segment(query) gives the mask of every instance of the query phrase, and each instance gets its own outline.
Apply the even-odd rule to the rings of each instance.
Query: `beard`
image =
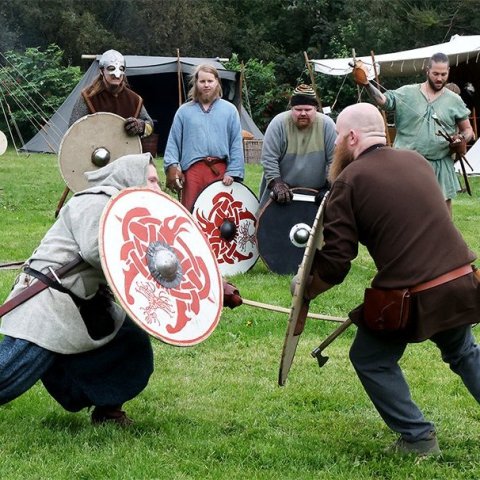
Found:
[[[344,137],[342,141],[338,143],[335,147],[333,159],[329,170],[328,179],[330,183],[333,183],[344,169],[355,159],[352,152],[348,150],[347,141],[347,137]]]
[[[447,80],[443,81],[440,87],[431,80],[430,77],[427,77],[427,80],[429,85],[434,92],[435,92],[439,91],[443,89],[447,82]]]

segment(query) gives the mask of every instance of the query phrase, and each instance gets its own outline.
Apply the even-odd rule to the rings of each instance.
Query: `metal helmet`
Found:
[[[100,69],[106,69],[110,75],[120,78],[125,74],[126,63],[123,55],[115,50],[109,50],[103,53],[99,61],[99,65]]]

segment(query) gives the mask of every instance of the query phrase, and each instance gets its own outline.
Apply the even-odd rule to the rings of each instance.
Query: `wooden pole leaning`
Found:
[[[182,72],[179,49],[177,49],[177,72],[178,92],[178,97],[179,107],[181,106],[183,102],[182,95]]]
[[[321,99],[318,93],[317,89],[314,75],[313,71],[311,67],[311,63],[308,56],[306,52],[304,51],[305,64],[309,73],[311,84],[312,87],[315,93],[319,106],[318,110],[323,113],[323,109]]]
[[[388,126],[386,114],[384,110],[380,110],[384,121],[385,127],[386,137],[388,147],[392,144]],[[378,74],[378,72],[376,66],[375,58],[373,50],[371,50],[371,52],[372,64],[375,76],[375,80],[378,86],[380,85]]]
[[[250,300],[243,298],[243,305],[246,305],[254,307],[268,310],[280,313],[290,314],[292,309],[263,303]],[[343,323],[348,319],[329,315],[317,314],[309,312],[307,315],[308,318],[322,320],[339,323]]]

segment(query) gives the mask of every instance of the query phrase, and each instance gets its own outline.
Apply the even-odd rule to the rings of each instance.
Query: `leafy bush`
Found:
[[[288,104],[291,87],[287,85],[277,85],[277,80],[275,74],[275,66],[273,62],[264,63],[263,61],[254,58],[247,61],[243,66],[239,60],[238,55],[233,54],[230,60],[225,64],[225,68],[234,71],[243,71],[242,94],[243,103],[251,115],[257,126],[264,131],[273,117],[278,113],[285,110]]]

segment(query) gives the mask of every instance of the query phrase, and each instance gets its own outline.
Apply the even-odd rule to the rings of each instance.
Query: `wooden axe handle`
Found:
[[[323,341],[318,347],[311,352],[312,357],[317,358],[320,353],[328,346],[347,329],[348,329],[353,322],[349,317]]]

